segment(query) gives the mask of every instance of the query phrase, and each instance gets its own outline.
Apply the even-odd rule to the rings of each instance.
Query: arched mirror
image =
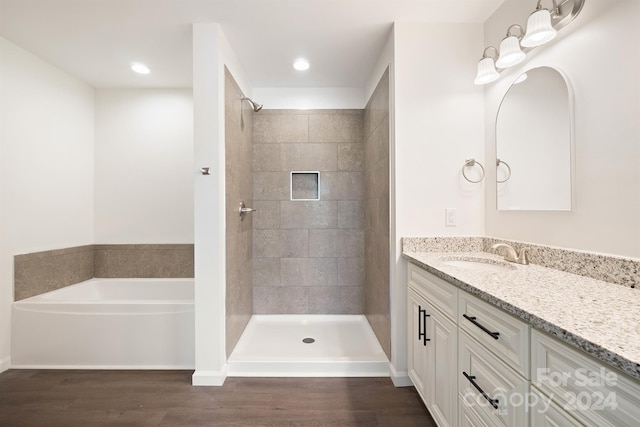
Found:
[[[573,117],[571,93],[565,78],[558,70],[550,67],[541,67],[528,70],[517,78],[506,93],[499,108],[496,125],[496,136],[497,210],[552,210],[567,211],[572,209],[572,183]]]

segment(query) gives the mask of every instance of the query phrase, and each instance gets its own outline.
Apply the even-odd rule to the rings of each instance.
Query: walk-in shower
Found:
[[[383,77],[382,90],[376,90],[367,108],[358,110],[262,110],[262,106],[244,95],[229,73],[226,88],[227,111],[231,113],[225,120],[226,142],[226,338],[227,370],[228,376],[389,376],[390,340],[389,276],[388,117],[388,79]],[[256,212],[239,219],[238,205],[242,200]]]

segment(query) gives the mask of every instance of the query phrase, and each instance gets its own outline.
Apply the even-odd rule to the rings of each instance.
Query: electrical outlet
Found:
[[[457,226],[457,212],[456,208],[446,208],[445,211],[445,225],[449,227],[453,227]]]

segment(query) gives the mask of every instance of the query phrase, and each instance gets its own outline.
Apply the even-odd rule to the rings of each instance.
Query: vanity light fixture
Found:
[[[517,24],[513,24],[508,28],[506,37],[501,42],[499,50],[499,56],[496,62],[496,66],[500,68],[508,68],[516,65],[520,63],[525,59],[526,55],[521,49],[520,44],[520,39],[522,39],[524,32],[523,28]],[[520,36],[517,36],[512,33],[512,29],[516,29],[520,32]]]
[[[557,34],[557,30],[552,26],[551,21],[552,12],[541,7],[542,0],[538,0],[536,9],[529,17],[527,23],[527,30],[521,42],[522,46],[527,47],[536,47],[544,44],[552,40]],[[557,17],[560,13],[556,0],[553,0],[553,14]]]
[[[478,72],[473,83],[480,85],[490,83],[498,79],[500,70],[495,70],[495,66],[501,69],[515,66],[525,59],[527,51],[550,41],[554,38],[559,30],[575,19],[582,9],[585,0],[552,0],[553,6],[551,11],[542,7],[542,0],[537,0],[536,10],[528,17],[526,32],[520,25],[514,24],[508,28],[506,37],[501,42],[495,65],[488,63],[494,61],[485,53],[490,49],[496,49],[491,46],[485,49],[482,59],[478,64]],[[512,33],[512,29],[518,29],[520,33],[519,37]],[[493,67],[496,75],[489,69]]]
[[[478,85],[489,83],[498,79],[499,75],[495,67],[494,58],[498,55],[498,51],[494,46],[489,46],[484,50],[482,58],[478,63],[478,68],[476,77],[474,81],[475,84]],[[493,50],[493,56],[487,51]]]

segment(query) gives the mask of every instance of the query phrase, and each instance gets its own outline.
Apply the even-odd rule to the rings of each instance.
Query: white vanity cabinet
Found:
[[[559,340],[535,329],[532,333],[532,383],[540,395],[552,401],[560,408],[557,415],[567,420],[577,419],[579,425],[599,427],[640,426],[640,385],[638,381],[610,369],[600,362],[583,352],[564,343]],[[540,417],[539,406],[532,408],[532,418]],[[556,425],[573,425],[568,422]]]
[[[409,263],[408,314],[408,369],[409,375],[435,421],[439,427],[449,426],[454,427],[458,425],[457,414],[457,385],[456,381],[457,363],[457,335],[458,329],[455,321],[457,310],[457,298],[458,288],[414,266]]]
[[[501,309],[410,263],[408,267],[409,375],[438,426],[537,427],[631,427],[640,426],[640,381],[609,367],[590,355],[542,331],[532,330],[530,325]]]
[[[465,414],[472,413],[483,422],[477,425],[502,426],[529,426],[529,420],[526,401],[529,391],[529,350],[530,328],[528,324],[501,310],[463,291],[459,291],[459,370],[458,374],[459,406],[460,418]]]

